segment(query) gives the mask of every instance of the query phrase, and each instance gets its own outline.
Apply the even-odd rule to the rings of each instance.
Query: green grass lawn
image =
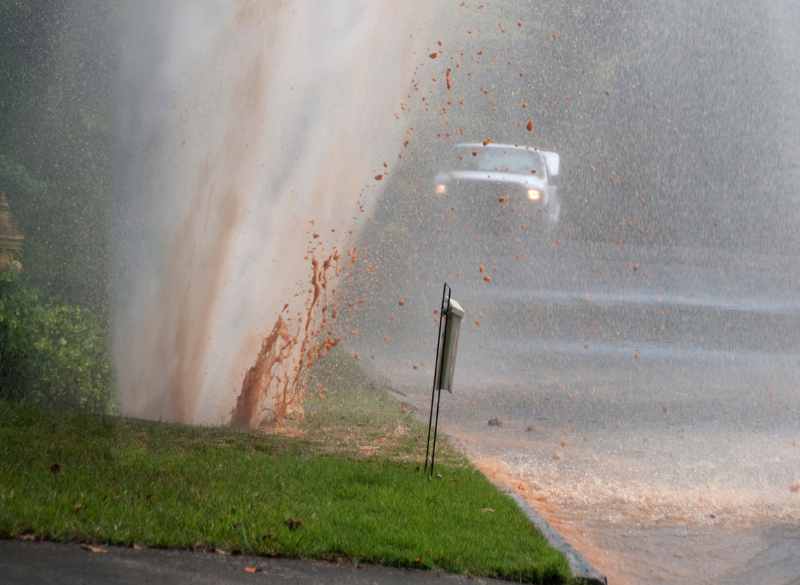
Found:
[[[436,470],[442,477],[428,480],[420,469],[424,456],[427,427],[401,412],[399,405],[361,373],[356,362],[340,351],[318,361],[312,373],[305,416],[296,423],[294,436],[270,433],[268,429],[241,431],[216,427],[190,427],[103,416],[64,413],[0,401],[0,537],[11,538],[32,534],[59,541],[83,540],[113,544],[230,551],[300,558],[341,559],[395,566],[445,570],[475,576],[489,576],[530,582],[567,583],[571,577],[566,559],[550,547],[521,512],[445,440],[440,439]],[[302,520],[303,525],[287,526],[289,519]]]

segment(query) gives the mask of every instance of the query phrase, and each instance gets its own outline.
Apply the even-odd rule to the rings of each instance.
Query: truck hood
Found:
[[[496,172],[477,171],[454,171],[440,173],[436,176],[435,180],[437,184],[446,183],[453,181],[469,181],[482,182],[505,183],[517,185],[527,188],[544,189],[546,186],[546,182],[540,178],[532,176],[527,176],[519,174]]]

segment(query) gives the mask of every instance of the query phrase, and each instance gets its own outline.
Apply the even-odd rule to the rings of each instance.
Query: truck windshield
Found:
[[[512,149],[506,150],[499,148],[488,148],[477,146],[475,147],[459,147],[454,151],[457,156],[456,161],[458,170],[498,171],[519,174],[533,174],[542,175],[542,166],[541,155],[537,152]]]

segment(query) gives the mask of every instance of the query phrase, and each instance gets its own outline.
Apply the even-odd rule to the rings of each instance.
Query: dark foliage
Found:
[[[114,408],[114,399],[107,322],[91,311],[68,303],[44,293],[35,292],[10,270],[0,273],[0,399],[23,400],[46,406],[94,412],[106,412]]]

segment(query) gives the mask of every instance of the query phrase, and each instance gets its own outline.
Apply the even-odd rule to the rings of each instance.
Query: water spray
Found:
[[[331,288],[338,275],[333,264],[328,275],[320,274],[326,260],[347,248],[346,235],[371,213],[363,191],[387,175],[410,122],[395,114],[430,41],[428,32],[438,10],[437,2],[372,3],[301,0],[280,4],[243,0],[158,1],[126,4],[120,15],[126,32],[122,46],[116,122],[117,185],[115,203],[115,373],[123,415],[194,424],[258,425],[263,407],[280,413],[288,403],[301,414],[298,379],[310,357],[314,327],[325,305],[312,281],[330,278]]]

